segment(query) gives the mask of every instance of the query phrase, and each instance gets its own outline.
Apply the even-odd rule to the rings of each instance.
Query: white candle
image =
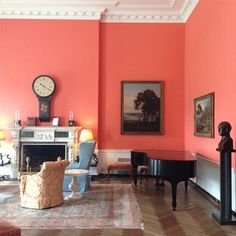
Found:
[[[71,110],[69,113],[69,120],[73,120],[73,112]]]
[[[17,111],[15,111],[15,120],[18,121],[20,120],[20,113],[17,109]]]

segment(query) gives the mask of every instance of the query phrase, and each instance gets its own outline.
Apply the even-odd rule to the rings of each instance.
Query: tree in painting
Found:
[[[162,81],[141,81],[137,82],[129,81],[123,81],[122,84],[122,115],[121,132],[125,134],[130,134],[134,133],[139,134],[162,134],[162,88],[163,84]]]
[[[157,121],[159,117],[160,105],[160,98],[156,95],[154,91],[149,89],[146,89],[144,92],[140,92],[138,93],[136,98],[134,101],[135,106],[135,110],[141,110],[143,114],[143,122],[155,122]]]
[[[194,110],[195,108],[194,115],[194,119],[195,117],[194,124],[194,134],[197,136],[210,137],[214,137],[214,93],[210,93],[208,94],[194,99]]]

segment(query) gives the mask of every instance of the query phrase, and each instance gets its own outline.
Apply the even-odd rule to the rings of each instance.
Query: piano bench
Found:
[[[115,170],[127,170],[131,171],[132,167],[130,162],[117,162],[113,163],[109,165],[108,166],[108,176],[110,176],[110,171]]]

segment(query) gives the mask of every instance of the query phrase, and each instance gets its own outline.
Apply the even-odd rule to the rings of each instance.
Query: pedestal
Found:
[[[220,175],[221,173],[220,180],[220,211],[212,213],[213,218],[221,224],[224,225],[236,225],[236,218],[232,214],[232,203],[231,182],[231,151],[226,152],[221,150],[220,155]]]
[[[66,170],[65,171],[65,176],[70,176],[72,177],[72,181],[69,185],[69,189],[73,192],[67,197],[70,198],[80,198],[83,196],[78,192],[77,192],[79,185],[79,183],[77,181],[77,176],[87,176],[89,173],[89,171],[84,169],[68,169]]]
[[[69,185],[69,189],[73,192],[67,197],[72,198],[82,198],[82,195],[78,192],[77,191],[78,187],[79,189],[79,185],[77,181],[77,176],[72,176],[72,181]]]

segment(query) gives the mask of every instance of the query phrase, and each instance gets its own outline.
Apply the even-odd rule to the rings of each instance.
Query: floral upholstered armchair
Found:
[[[44,162],[41,170],[39,173],[32,175],[25,175],[21,176],[20,191],[20,199],[22,207],[40,209],[48,208],[57,206],[63,204],[64,200],[62,189],[63,187],[64,173],[67,165],[69,165],[69,160],[61,160],[63,161],[49,162]]]

